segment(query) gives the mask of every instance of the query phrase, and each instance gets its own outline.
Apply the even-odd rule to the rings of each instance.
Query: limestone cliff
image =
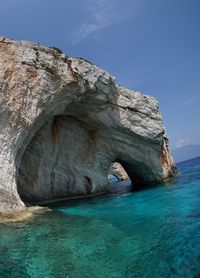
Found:
[[[0,142],[1,146],[0,155],[0,214],[11,214],[21,210],[25,207],[24,202],[36,202],[74,195],[83,195],[106,191],[108,187],[108,171],[112,162],[120,162],[136,187],[164,181],[176,173],[175,166],[168,150],[167,140],[157,100],[152,97],[126,89],[116,84],[114,78],[105,71],[83,59],[70,58],[56,49],[50,48],[24,41],[16,41],[0,38]]]

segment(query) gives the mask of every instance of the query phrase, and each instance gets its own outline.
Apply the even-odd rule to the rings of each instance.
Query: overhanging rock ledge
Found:
[[[168,150],[168,144],[157,100],[152,97],[126,89],[116,84],[113,77],[103,70],[83,59],[77,58],[70,58],[56,49],[43,46],[29,42],[11,40],[0,37],[0,145],[0,213],[4,215],[13,214],[24,209],[26,202],[36,203],[69,196],[86,195],[103,192],[108,189],[108,173],[111,163],[116,162],[121,164],[133,182],[136,187],[147,186],[154,183],[163,182],[170,177],[176,174],[176,169],[172,158]]]

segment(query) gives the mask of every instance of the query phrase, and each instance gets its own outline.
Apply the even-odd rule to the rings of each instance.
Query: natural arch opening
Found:
[[[113,162],[110,166],[109,170],[108,175],[109,191],[112,193],[121,193],[129,191],[131,191],[133,185],[131,180],[127,173],[123,167],[119,162]]]
[[[22,200],[26,203],[39,203],[79,196],[86,196],[99,193],[108,192],[110,189],[108,178],[108,169],[112,161],[116,162],[122,166],[123,172],[122,176],[115,175],[120,179],[125,180],[129,176],[129,191],[133,188],[139,187],[148,182],[148,178],[154,178],[154,174],[148,164],[143,162],[143,155],[144,149],[148,150],[150,143],[146,142],[146,145],[142,145],[142,139],[136,135],[133,139],[123,128],[121,129],[114,125],[111,132],[109,118],[102,114],[102,109],[97,110],[96,106],[90,100],[87,95],[79,101],[70,103],[61,114],[49,117],[41,128],[33,137],[21,158],[17,179],[18,192]],[[101,100],[97,100],[101,108]],[[111,113],[109,107],[106,113]]]

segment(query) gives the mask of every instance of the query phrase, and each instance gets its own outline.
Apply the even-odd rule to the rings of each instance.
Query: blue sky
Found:
[[[161,110],[171,143],[171,149],[186,144],[200,144],[200,10],[200,0],[194,0],[72,0],[0,0],[0,34],[8,38],[29,40],[51,46],[56,46],[62,49],[67,55],[78,57],[84,57],[108,71],[117,78],[117,82],[123,86],[155,96],[159,101]]]

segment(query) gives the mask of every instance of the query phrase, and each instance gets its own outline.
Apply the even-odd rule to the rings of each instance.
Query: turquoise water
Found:
[[[183,176],[175,178],[167,184],[138,192],[132,192],[120,194],[115,194],[82,200],[57,204],[53,206],[53,211],[38,215],[26,223],[0,224],[0,278],[43,277],[47,278],[54,277],[141,277],[163,277],[200,277],[200,159],[178,164]]]

